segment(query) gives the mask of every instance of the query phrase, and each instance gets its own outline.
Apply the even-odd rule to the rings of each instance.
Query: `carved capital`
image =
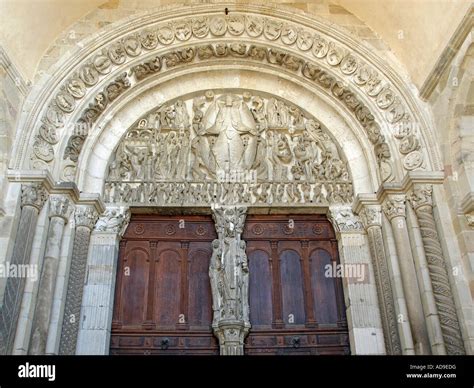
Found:
[[[76,227],[83,226],[81,227],[86,227],[91,230],[93,229],[96,222],[98,218],[98,214],[96,210],[91,206],[86,206],[82,205],[75,208],[74,218]]]
[[[101,215],[96,223],[94,230],[101,232],[105,232],[116,233],[122,236],[126,229],[130,220],[130,210],[126,208],[115,207],[113,208],[107,208],[103,215]]]
[[[48,198],[48,194],[46,190],[42,184],[38,184],[34,184],[22,185],[21,188],[22,192],[21,195],[22,207],[27,206],[32,206],[36,208],[40,211]]]
[[[243,230],[247,208],[242,206],[226,206],[224,207],[214,207],[213,212],[218,238],[212,242],[213,251],[210,262],[209,271],[213,303],[213,327],[221,346],[221,354],[243,354],[243,340],[250,327],[249,314],[249,276],[248,261],[246,253],[246,243],[240,239]]]
[[[244,355],[243,350],[244,340],[250,328],[238,322],[222,322],[216,327],[214,327],[214,332],[217,337],[219,341],[220,347],[220,355]]]
[[[359,233],[364,231],[364,227],[359,217],[353,213],[351,208],[347,207],[331,207],[330,210],[330,220],[337,231],[341,233],[348,233],[359,232]]]
[[[213,206],[213,218],[215,222],[216,230],[220,239],[228,238],[239,237],[243,230],[244,225],[247,211],[247,207],[243,206]]]
[[[469,227],[474,228],[474,213],[469,213],[465,215],[466,219],[468,223]]]
[[[361,220],[363,224],[366,229],[376,226],[380,227],[381,225],[382,214],[380,205],[364,205],[362,209],[359,214]]]
[[[432,189],[433,191],[432,185],[427,184],[425,185],[416,185],[412,191],[409,196],[409,201],[411,205],[415,211],[419,208],[423,206],[428,206],[433,207],[432,196]]]
[[[406,217],[406,195],[392,195],[387,198],[382,207],[384,212],[390,221],[396,217]]]
[[[69,198],[63,195],[51,195],[49,199],[49,218],[58,217],[63,218],[67,222],[68,219],[73,209],[70,205],[70,201]]]

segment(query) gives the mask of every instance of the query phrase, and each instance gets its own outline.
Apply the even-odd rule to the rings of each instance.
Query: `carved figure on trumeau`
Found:
[[[110,163],[108,176],[104,190],[107,202],[167,205],[185,204],[206,205],[210,203],[254,205],[283,204],[325,204],[336,201],[347,203],[352,202],[353,190],[349,172],[338,148],[317,120],[306,115],[300,108],[275,97],[268,97],[246,91],[237,93],[226,92],[222,94],[209,90],[201,95],[178,99],[161,105],[140,118],[120,142]]]

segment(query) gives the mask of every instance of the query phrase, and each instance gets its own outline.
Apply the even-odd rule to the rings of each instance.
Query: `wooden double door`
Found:
[[[211,216],[180,216],[134,215],[121,242],[120,247],[110,350],[111,354],[170,354],[219,355],[218,342],[212,332],[212,300],[208,268],[212,252],[211,241],[217,237]],[[338,262],[337,245],[332,227],[324,216],[256,216],[248,215],[242,238],[247,242],[250,277],[249,293],[251,329],[244,347],[246,354],[347,354],[349,350],[347,327],[340,279],[324,277],[325,266]]]

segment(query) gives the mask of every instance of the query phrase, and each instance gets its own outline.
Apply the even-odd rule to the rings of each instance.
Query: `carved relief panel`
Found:
[[[162,105],[137,121],[118,146],[110,163],[104,191],[106,202],[166,205],[201,204],[215,203],[260,205],[277,204],[310,204],[347,203],[352,202],[353,190],[347,165],[336,145],[317,120],[309,116],[299,108],[279,99],[245,92],[241,94],[227,93],[215,95],[213,91],[208,91],[204,95],[185,100],[181,99]]]

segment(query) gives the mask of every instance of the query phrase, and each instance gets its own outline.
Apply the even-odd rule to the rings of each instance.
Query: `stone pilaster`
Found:
[[[361,219],[367,232],[369,247],[373,263],[375,279],[383,329],[386,350],[388,354],[398,355],[402,353],[398,331],[397,317],[390,277],[387,258],[384,246],[381,226],[382,214],[380,205],[364,205],[360,213]]]
[[[423,305],[420,296],[415,266],[408,233],[406,219],[406,196],[403,194],[393,194],[388,196],[383,205],[383,209],[391,224],[400,268],[404,293],[406,300],[408,313],[408,317],[401,316],[399,320],[404,321],[408,319],[410,326],[414,345],[414,349],[415,354],[431,354],[431,349],[423,311]],[[410,354],[411,350],[407,348],[406,353]]]
[[[50,221],[39,286],[33,321],[32,331],[29,349],[29,354],[36,355],[40,355],[45,353],[47,338],[56,283],[59,264],[61,245],[65,224],[67,223],[71,210],[69,198],[63,195],[52,195],[49,199],[49,213]]]
[[[83,355],[105,355],[109,353],[109,349],[113,310],[113,304],[119,246],[120,240],[130,220],[130,213],[128,209],[122,208],[108,208],[102,216],[100,216],[91,235],[87,259],[87,263],[77,339],[76,354]]]
[[[75,231],[73,247],[71,264],[69,272],[69,277],[61,335],[59,351],[59,355],[74,355],[76,351],[77,337],[79,329],[79,320],[84,287],[84,283],[85,277],[91,232],[98,218],[97,212],[92,205],[81,205],[76,208],[74,216],[75,224]]]
[[[213,302],[213,330],[219,341],[221,355],[243,355],[243,349],[244,339],[250,329],[248,291],[249,286],[248,277],[249,277],[245,243],[241,238],[246,216],[247,208],[242,206],[227,206],[219,207],[215,206],[212,210],[218,237],[212,244],[213,250],[209,271],[210,276]]]
[[[373,272],[367,240],[362,222],[358,216],[354,215],[351,209],[347,207],[331,207],[328,216],[338,235],[339,252],[342,266],[353,271],[364,271],[364,279],[360,281],[344,277],[343,282],[347,320],[348,320],[351,349],[354,354],[385,354],[384,337]],[[342,273],[347,273],[345,269]]]
[[[29,185],[22,185],[21,200],[21,212],[19,224],[13,248],[11,259],[11,265],[25,265],[29,263],[38,217],[38,215],[47,199],[47,192],[42,184],[31,184]],[[22,298],[26,280],[24,277],[9,277],[6,282],[4,296],[2,306],[0,309],[0,354],[11,354],[21,305]]]
[[[415,211],[420,228],[427,263],[431,280],[434,299],[438,313],[442,333],[447,354],[452,355],[458,355],[465,354],[464,344],[461,335],[461,331],[458,319],[445,261],[440,241],[433,214],[432,191],[432,185],[415,185],[410,197],[410,203]]]

